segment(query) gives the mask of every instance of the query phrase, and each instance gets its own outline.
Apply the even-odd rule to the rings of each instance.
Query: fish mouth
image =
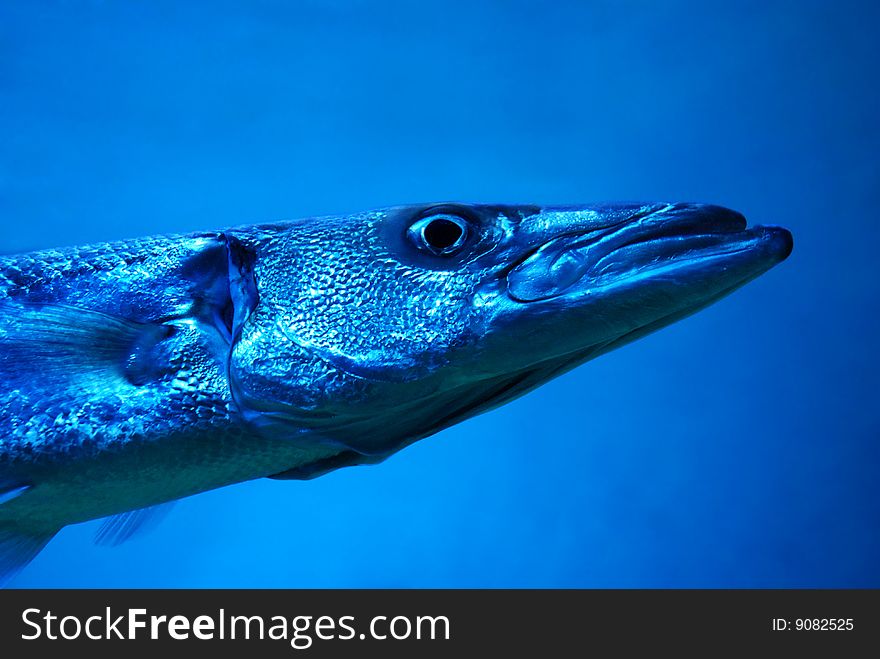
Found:
[[[792,250],[792,235],[784,228],[768,226],[747,227],[746,218],[739,213],[719,206],[687,204],[650,206],[613,225],[592,230],[558,235],[527,251],[506,273],[508,297],[515,302],[530,303],[571,295],[583,295],[629,284],[646,283],[653,280],[681,277],[688,273],[699,278],[725,278],[725,270],[732,264],[735,277],[745,282],[786,258]]]

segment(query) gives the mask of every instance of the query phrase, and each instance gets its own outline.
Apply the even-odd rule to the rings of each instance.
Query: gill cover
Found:
[[[307,442],[321,441],[362,457],[337,458],[345,462],[381,459],[408,442],[436,431],[438,423],[469,402],[446,392],[458,385],[455,359],[481,338],[483,310],[473,301],[485,274],[485,259],[505,239],[504,221],[512,223],[537,208],[448,204],[400,207],[341,217],[317,218],[261,227],[247,235],[237,235],[253,252],[253,270],[260,301],[242,323],[231,351],[229,371],[234,398],[247,417],[264,430]]]

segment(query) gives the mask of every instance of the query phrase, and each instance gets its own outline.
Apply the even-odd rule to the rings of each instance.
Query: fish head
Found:
[[[250,417],[279,432],[317,436],[369,461],[378,461],[414,441],[515,398],[579,364],[684,317],[725,296],[786,258],[792,247],[791,233],[778,227],[749,227],[741,214],[716,206],[693,204],[626,204],[562,207],[447,203],[398,207],[349,216],[312,219],[260,228],[239,238],[251,250],[255,301],[246,314],[239,314],[228,368],[235,398]]]

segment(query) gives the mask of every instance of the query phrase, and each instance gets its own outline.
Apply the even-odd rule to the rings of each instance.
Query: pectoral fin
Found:
[[[137,323],[95,311],[59,305],[37,305],[13,303],[0,304],[0,375],[8,381],[17,379],[68,380],[84,376],[114,376],[123,377],[136,384],[150,376],[149,370],[157,368],[149,357],[151,349],[175,330],[164,324]]]

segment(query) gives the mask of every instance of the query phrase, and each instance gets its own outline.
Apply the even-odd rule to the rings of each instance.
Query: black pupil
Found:
[[[461,238],[463,234],[463,228],[457,223],[447,219],[438,218],[428,223],[424,230],[424,237],[427,243],[435,249],[444,250],[454,246]]]

